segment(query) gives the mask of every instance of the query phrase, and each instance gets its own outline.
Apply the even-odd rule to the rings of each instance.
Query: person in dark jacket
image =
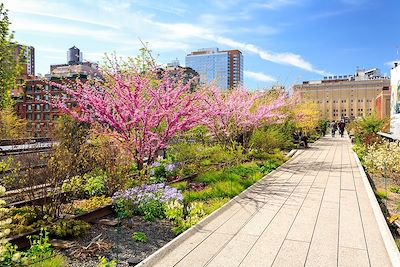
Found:
[[[339,123],[338,128],[339,126],[339,131],[342,138],[344,136],[345,124],[345,123],[342,119]]]

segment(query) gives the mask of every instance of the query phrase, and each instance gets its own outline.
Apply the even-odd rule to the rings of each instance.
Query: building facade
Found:
[[[339,120],[345,118],[354,119],[354,118],[367,116],[377,112],[380,117],[385,117],[389,116],[388,99],[390,80],[380,75],[378,69],[370,70],[357,70],[354,75],[347,75],[326,77],[322,80],[314,81],[306,81],[299,85],[293,85],[294,92],[299,94],[301,98],[318,104],[322,117],[331,120]],[[376,110],[378,107],[379,111]]]
[[[35,50],[33,46],[26,46],[18,44],[15,47],[15,57],[18,58],[22,57],[23,63],[23,71],[22,76],[27,76],[25,75],[34,76],[35,74]]]
[[[200,84],[204,85],[208,85],[214,82],[220,89],[229,89],[234,88],[243,84],[243,56],[240,50],[227,50],[221,51],[217,48],[206,48],[188,54],[185,59],[186,67],[190,67],[198,73],[200,77]]]
[[[59,88],[48,85],[46,81],[36,78],[26,79],[25,83],[21,89],[19,95],[14,97],[15,104],[14,108],[18,116],[27,120],[27,136],[38,137],[50,137],[56,120],[61,114],[59,109],[53,107],[45,102],[49,100],[49,94],[53,96],[59,96],[61,93]]]
[[[397,137],[397,139],[400,139],[400,66],[399,62],[395,62],[394,66],[391,70],[390,91],[391,89],[391,109],[390,116],[391,114],[390,130],[393,135]]]

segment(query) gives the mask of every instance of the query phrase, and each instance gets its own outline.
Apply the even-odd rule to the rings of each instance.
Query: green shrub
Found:
[[[99,255],[98,260],[99,258],[99,263],[98,267],[117,267],[117,262],[115,260],[111,260],[109,261],[104,257],[100,257]]]
[[[86,181],[82,176],[78,175],[71,177],[71,178],[64,181],[61,188],[63,193],[65,193],[72,197],[76,198],[80,198],[84,197],[85,193],[85,189],[83,185],[84,185]]]
[[[107,192],[106,188],[105,183],[107,179],[107,175],[104,173],[97,173],[99,174],[95,174],[89,175],[91,174],[86,174],[84,175],[86,182],[85,187],[84,185],[84,190],[87,196],[99,196],[104,194]]]
[[[229,198],[217,198],[213,199],[207,200],[203,202],[204,213],[208,215],[209,214],[210,214],[214,211],[218,209],[230,200]]]
[[[61,255],[54,255],[56,256],[38,262],[31,265],[29,266],[34,267],[62,267],[66,266],[66,262],[65,258]]]
[[[87,232],[90,228],[90,224],[86,222],[78,220],[71,219],[69,220],[63,220],[53,225],[49,228],[49,231],[51,235],[62,238],[63,237],[71,236],[75,236],[75,237]]]
[[[24,256],[27,258],[29,263],[35,263],[39,264],[39,262],[50,257],[54,256],[53,251],[49,242],[48,231],[42,228],[39,235],[37,236],[28,236],[28,238],[30,242],[30,247],[25,253],[24,251]]]
[[[377,198],[381,200],[386,199],[388,199],[388,196],[386,191],[380,190],[375,190],[375,194]]]
[[[390,188],[390,192],[400,194],[400,187],[398,186],[391,186]]]
[[[75,200],[70,204],[63,205],[62,209],[64,213],[78,215],[95,209],[112,203],[112,201],[110,197],[102,196],[94,196],[89,199],[77,200]]]
[[[147,235],[143,232],[134,232],[132,235],[132,239],[137,242],[146,243],[148,242],[148,239]]]
[[[163,218],[164,216],[164,207],[163,203],[157,200],[151,199],[147,199],[149,200],[140,203],[138,207],[139,212],[144,215],[144,219],[147,221],[154,221],[155,218]]]
[[[357,155],[361,162],[362,160],[363,162],[363,158],[367,150],[365,146],[361,143],[356,143],[352,148],[353,150]]]
[[[181,203],[177,201],[173,201],[166,204],[165,211],[166,218],[172,221],[175,225],[172,230],[175,234],[179,234],[190,228],[192,226],[196,224],[206,215],[204,211],[203,202],[192,202],[186,206]],[[188,214],[185,217],[184,214]]]

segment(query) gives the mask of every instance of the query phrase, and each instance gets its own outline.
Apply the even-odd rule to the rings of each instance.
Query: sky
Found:
[[[105,53],[116,52],[120,57],[136,56],[143,42],[147,43],[157,61],[162,65],[176,59],[184,66],[186,54],[201,48],[217,47],[222,50],[231,49],[240,49],[244,57],[244,85],[251,90],[266,88],[275,85],[283,85],[287,88],[305,80],[317,80],[329,75],[353,74],[356,68],[380,68],[383,74],[389,74],[392,62],[398,59],[397,50],[400,50],[400,24],[399,20],[400,0],[253,0],[207,0],[203,1],[175,0],[162,1],[148,0],[0,0],[9,11],[9,17],[17,42],[35,47],[36,73],[48,74],[50,64],[66,63],[67,49],[75,45],[82,51],[84,60],[101,63]]]

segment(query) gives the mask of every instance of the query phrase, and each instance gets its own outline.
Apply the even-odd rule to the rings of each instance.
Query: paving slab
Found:
[[[291,159],[275,171],[268,175],[196,226],[179,236],[137,266],[188,266],[192,267],[209,266],[229,267],[234,266],[308,266],[312,267],[329,266],[374,266],[384,267],[395,266],[396,258],[399,254],[388,246],[393,240],[388,241],[387,226],[382,226],[382,220],[376,210],[375,201],[371,196],[371,189],[361,168],[353,153],[349,139],[338,137],[325,137],[319,140],[308,149],[301,150]]]

